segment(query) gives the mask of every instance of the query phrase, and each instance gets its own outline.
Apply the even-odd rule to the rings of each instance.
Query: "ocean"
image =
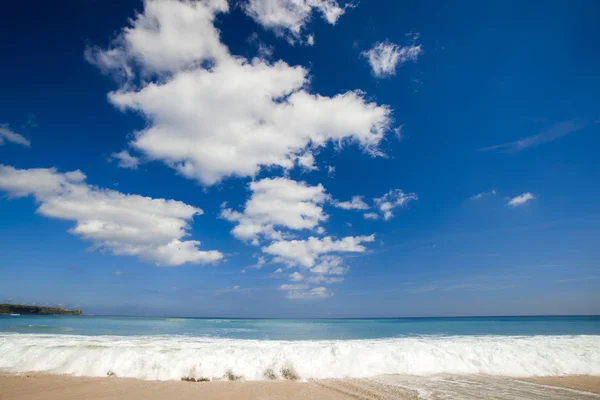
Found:
[[[88,316],[80,317],[54,316],[0,316],[0,372],[39,372],[88,376],[103,376],[112,375],[150,380],[179,380],[186,377],[216,379],[226,379],[233,376],[248,380],[278,379],[365,378],[389,375],[431,376],[435,374],[486,375],[521,377],[552,375],[600,375],[600,316],[543,317],[410,318],[382,319],[236,319],[164,318]]]

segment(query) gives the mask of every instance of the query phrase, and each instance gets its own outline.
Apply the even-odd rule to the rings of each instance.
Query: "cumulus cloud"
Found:
[[[319,257],[328,253],[346,253],[344,252],[356,253],[365,252],[367,248],[361,244],[375,241],[375,235],[369,236],[365,236],[347,237],[337,240],[331,237],[318,238],[316,237],[311,237],[306,240],[284,240],[275,242],[263,248],[263,252],[278,257],[278,260],[286,262],[292,265],[298,265],[311,268],[315,266]]]
[[[304,280],[305,278],[305,276],[298,272],[292,272],[294,273],[290,274],[290,280],[292,281],[299,282]]]
[[[523,205],[528,202],[535,199],[536,197],[531,193],[529,191],[518,196],[511,198],[507,203],[508,206],[515,207]]]
[[[9,129],[8,125],[0,125],[0,146],[7,142],[18,144],[26,147],[30,147],[31,145],[30,141],[20,134],[16,133]]]
[[[350,201],[341,202],[337,201],[333,203],[335,207],[347,210],[365,210],[370,208],[368,204],[363,200],[363,196],[353,196]]]
[[[394,215],[392,211],[394,208],[401,207],[405,205],[410,201],[414,200],[418,200],[418,196],[414,193],[406,193],[399,189],[393,189],[380,198],[375,198],[374,201],[377,208],[382,215],[383,219],[386,220],[392,219]],[[364,216],[366,218],[375,219],[370,214],[368,218],[366,213]]]
[[[262,237],[278,241],[286,236],[280,229],[283,228],[296,231],[305,230],[314,230],[320,222],[327,220],[327,216],[324,212],[322,206],[328,197],[322,185],[310,186],[304,182],[300,182],[286,178],[268,178],[249,184],[252,195],[245,205],[244,211],[240,212],[227,208],[222,210],[221,217],[237,224],[231,233],[238,239],[252,242],[257,245]]]
[[[86,50],[85,59],[107,73],[120,73],[130,78],[134,76],[136,68],[140,68],[143,74],[172,72],[191,67],[205,60],[217,60],[229,57],[226,47],[220,42],[218,30],[213,25],[216,14],[229,11],[228,0],[177,1],[165,0],[145,0],[144,5],[144,12],[138,14],[130,22],[131,26],[125,27],[107,49],[92,46]]]
[[[413,44],[401,47],[393,43],[387,42],[378,42],[374,44],[372,48],[361,53],[367,59],[373,74],[376,78],[381,78],[395,75],[397,66],[409,61],[416,61],[423,51],[422,46]]]
[[[319,12],[326,21],[331,25],[335,25],[340,17],[345,12],[345,8],[341,7],[336,0],[249,0],[244,7],[245,12],[258,23],[266,29],[272,30],[278,35],[287,37],[292,43],[298,41],[303,41],[309,45],[314,45],[314,37],[311,33],[301,40],[301,34],[314,12]]]
[[[330,97],[309,93],[308,70],[300,66],[291,66],[282,61],[273,63],[257,57],[251,60],[233,56],[221,42],[213,21],[217,14],[228,10],[226,0],[190,2],[155,0],[145,2],[145,9],[118,36],[108,49],[88,49],[87,59],[105,70],[135,76],[137,71],[142,74],[153,74],[161,79],[143,79],[141,88],[135,88],[131,80],[119,90],[109,93],[109,101],[119,109],[139,112],[148,119],[148,126],[135,134],[129,146],[151,160],[159,160],[189,178],[210,186],[229,176],[254,176],[264,167],[293,168],[298,165],[309,169],[314,168],[314,151],[330,143],[355,143],[371,155],[380,155],[378,147],[391,123],[391,109],[367,101],[361,91],[350,91]],[[317,8],[323,12],[330,9],[324,5]],[[315,7],[316,0],[311,0],[306,3]]]
[[[39,204],[38,213],[47,217],[76,221],[76,225],[69,232],[93,243],[93,248],[110,252],[114,254],[136,256],[144,261],[161,266],[176,266],[188,263],[212,263],[223,259],[223,254],[218,251],[199,251],[200,242],[193,240],[184,240],[194,216],[203,214],[202,210],[179,201],[152,198],[121,193],[113,190],[101,188],[85,183],[86,176],[80,170],[62,173],[53,168],[21,169],[0,165],[0,189],[15,197],[33,196]]]
[[[332,255],[322,256],[318,264],[309,270],[311,272],[320,275],[343,275],[348,271],[348,267],[344,266],[342,258],[338,256]]]
[[[342,282],[349,268],[344,265],[342,257],[335,255],[323,255],[318,258],[317,264],[311,268],[305,268],[305,265],[300,265],[304,273],[296,272],[289,274],[290,281],[295,282],[305,282],[306,289],[310,288],[309,284],[330,284]],[[283,257],[279,257],[280,261],[286,262],[290,265],[297,262],[288,260]]]
[[[138,157],[132,156],[127,150],[123,150],[112,154],[108,161],[117,161],[119,167],[124,168],[131,169],[135,169],[139,166],[140,160]]]

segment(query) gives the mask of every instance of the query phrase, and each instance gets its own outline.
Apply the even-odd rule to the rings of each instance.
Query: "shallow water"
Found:
[[[563,400],[567,399],[576,400],[600,399],[600,395],[576,390],[533,384],[513,379],[489,376],[472,375],[462,376],[443,375],[430,377],[410,376],[383,376],[375,378],[375,382],[398,386],[416,391],[420,399],[427,400],[460,400],[479,399],[502,400]]]
[[[487,317],[465,318],[408,318],[386,319],[224,319],[178,318],[116,317],[92,316],[80,317],[58,316],[0,316],[0,332],[51,334],[140,336],[159,335],[178,335],[198,337],[269,340],[331,340],[378,339],[423,336],[427,335],[440,336],[465,336],[484,335],[507,336],[559,335],[600,335],[600,317],[592,316],[542,317]]]

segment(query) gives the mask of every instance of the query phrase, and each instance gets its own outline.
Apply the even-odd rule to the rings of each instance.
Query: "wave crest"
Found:
[[[8,372],[39,372],[69,374],[80,376],[106,376],[109,372],[117,376],[151,380],[179,380],[183,378],[206,379],[241,378],[249,380],[280,379],[313,379],[375,376],[385,374],[427,375],[440,373],[461,374],[481,374],[517,376],[567,375],[571,374],[600,375],[600,336],[541,336],[519,337],[493,336],[420,337],[374,340],[325,341],[275,341],[143,336],[132,337],[23,334],[0,334],[0,368]]]

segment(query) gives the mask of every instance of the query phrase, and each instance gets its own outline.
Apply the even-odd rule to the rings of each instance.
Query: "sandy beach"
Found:
[[[372,383],[367,380],[342,380],[299,382],[284,381],[212,382],[200,382],[196,383],[172,381],[148,381],[133,379],[109,377],[105,378],[77,377],[61,375],[22,374],[24,375],[0,375],[0,399],[5,400],[19,399],[36,400],[55,400],[86,399],[90,400],[111,399],[141,399],[148,400],[171,399],[185,400],[190,399],[222,400],[235,398],[236,400],[265,399],[283,399],[290,400],[313,399],[333,400],[350,399],[376,399],[391,398],[405,400],[417,399],[416,393],[406,389],[389,387]]]
[[[471,399],[485,398],[486,387],[494,391],[494,399],[596,399],[600,397],[600,377],[585,376],[547,377],[519,380],[507,378],[454,376],[419,378],[389,376],[385,379],[347,379],[300,382],[283,381],[209,382],[147,381],[114,377],[98,378],[35,374],[0,375],[0,399],[5,400],[25,399],[30,400],[65,400],[86,399],[93,400],[116,399],[143,399],[148,400],[171,399],[204,399],[209,400],[234,399],[283,399],[287,400],[314,399],[334,400],[343,399],[362,399],[366,400],[385,399],[414,400],[421,398]],[[391,385],[392,381],[404,385],[409,388]],[[464,388],[473,386],[472,396]],[[507,389],[498,390],[497,386]],[[427,382],[436,384],[428,386]]]
[[[524,381],[544,385],[555,386],[593,393],[600,394],[600,377],[594,376],[561,376],[555,377],[549,376],[551,377],[538,377],[523,379]]]

